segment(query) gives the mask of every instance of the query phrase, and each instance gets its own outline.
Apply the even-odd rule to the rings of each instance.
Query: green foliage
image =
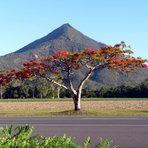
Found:
[[[84,143],[84,148],[86,148],[91,144],[91,140],[90,137],[87,137],[86,141]]]
[[[36,136],[32,137],[31,135],[33,130],[34,129],[28,126],[29,125],[23,126],[19,126],[15,128],[14,129],[12,125],[10,127],[6,126],[5,128],[1,127],[0,128],[0,148],[81,148],[81,146],[73,142],[72,138],[66,135],[65,135],[61,137],[53,136],[55,137],[48,137]],[[107,139],[101,139],[97,145],[93,148],[111,148],[111,141]],[[89,145],[90,147],[91,141],[90,137],[89,136],[84,143],[84,148],[88,148]],[[119,146],[115,146],[112,148],[119,148]]]
[[[38,79],[30,80],[25,80],[21,83],[16,86],[14,85],[10,85],[10,86],[6,88],[4,95],[4,98],[45,98],[50,97],[48,98],[53,98],[58,96],[57,87],[43,78],[36,78]],[[63,90],[61,88],[61,94]]]
[[[76,144],[72,141],[72,138],[65,135],[62,137],[55,137],[57,136],[53,137],[45,138],[43,141],[42,145],[43,147],[52,148],[60,148],[58,147],[65,148],[80,148],[80,146]]]
[[[80,146],[76,144],[72,141],[72,138],[65,135],[62,137],[47,137],[37,136],[31,137],[32,131],[33,128],[32,128],[28,126],[19,126],[14,129],[13,128],[12,126],[8,127],[7,125],[5,129],[1,127],[0,130],[0,148],[57,148],[61,147],[66,148],[80,148]]]
[[[96,148],[111,148],[112,140],[107,139],[103,139],[101,137],[99,143],[94,147]],[[120,148],[120,146],[119,145],[115,145],[115,146],[112,147],[114,148]]]

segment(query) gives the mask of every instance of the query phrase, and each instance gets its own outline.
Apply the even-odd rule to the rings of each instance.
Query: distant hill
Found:
[[[35,54],[39,55],[40,56],[47,56],[53,52],[54,51],[60,50],[62,49],[66,49],[70,51],[79,51],[83,49],[88,47],[91,48],[96,49],[100,47],[105,45],[104,43],[98,42],[86,36],[68,24],[65,24],[60,27],[56,29],[44,37],[33,42],[27,45],[13,53],[8,54],[0,57],[0,68],[1,70],[8,69],[12,69],[12,68],[16,69],[20,67],[24,61],[27,61],[33,58]],[[91,89],[97,89],[101,86],[110,86],[108,87],[115,86],[126,84],[132,86],[134,86],[140,83],[145,79],[148,78],[148,70],[144,69],[139,69],[135,72],[127,77],[124,73],[120,73],[120,74],[111,71],[107,69],[103,69],[94,73],[92,77],[88,81],[86,87],[90,88]],[[79,72],[74,78],[74,82],[78,81],[84,76],[84,72]]]
[[[33,58],[34,54],[37,54],[41,56],[46,56],[52,53],[53,51],[62,49],[66,49],[70,51],[81,50],[87,47],[89,47],[95,49],[101,46],[104,46],[105,44],[98,42],[86,36],[68,24],[65,24],[55,30],[44,37],[33,42],[20,49],[13,53],[0,57],[0,69],[15,68],[20,66],[23,62]]]

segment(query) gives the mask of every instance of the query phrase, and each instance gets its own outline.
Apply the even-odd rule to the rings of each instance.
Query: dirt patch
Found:
[[[16,110],[21,108],[22,110],[37,109],[47,109],[52,108],[50,109],[57,108],[73,108],[73,102],[71,101],[65,101],[61,102],[0,102],[0,110],[5,110],[9,109]],[[82,108],[96,108],[94,109],[100,108],[117,109],[147,109],[148,107],[148,101],[83,101],[81,104]]]
[[[148,107],[148,101],[90,101],[89,103],[85,102],[83,104],[84,108],[101,108],[116,109],[147,109]]]

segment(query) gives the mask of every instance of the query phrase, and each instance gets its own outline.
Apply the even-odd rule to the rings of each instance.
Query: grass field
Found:
[[[82,99],[81,103],[82,107],[81,111],[77,112],[73,111],[73,103],[72,99],[20,99],[10,99],[0,100],[0,116],[148,116],[148,99],[132,98],[98,98],[100,99],[94,98],[96,99]]]
[[[63,98],[59,99],[55,98],[55,99],[48,98],[40,99],[41,98],[37,99],[38,98],[34,99],[29,98],[25,99],[0,99],[0,102],[50,102],[65,101],[70,101],[73,99],[69,98]],[[148,98],[82,98],[82,101],[148,101]]]
[[[64,108],[66,109],[61,109],[61,108],[59,109],[46,109],[32,110],[34,109],[27,111],[26,109],[26,111],[21,109],[13,110],[9,110],[0,112],[0,117],[9,116],[148,116],[148,109],[87,109],[89,110],[84,109],[80,110],[82,111],[76,112],[69,108],[70,109]]]
[[[84,109],[78,112],[72,111],[74,110],[59,109],[53,110],[55,109],[49,109],[43,110],[45,109],[38,110],[26,111],[19,109],[21,110],[14,111],[10,110],[6,111],[0,113],[0,117],[15,116],[148,116],[148,109],[125,109],[115,109],[90,109],[86,110]]]

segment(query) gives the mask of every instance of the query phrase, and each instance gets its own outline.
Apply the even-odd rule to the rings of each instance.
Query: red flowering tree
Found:
[[[4,71],[0,72],[0,96],[1,100],[3,97],[3,90],[7,85],[8,87],[8,84],[12,82],[12,79],[16,73],[16,71],[14,70],[7,70],[9,71]]]
[[[24,63],[24,67],[20,70],[16,72],[15,71],[15,76],[19,79],[31,78],[35,76],[40,76],[45,78],[51,82],[55,84],[68,90],[72,97],[74,102],[74,110],[76,111],[80,110],[81,106],[80,102],[82,89],[85,83],[93,73],[95,71],[106,67],[107,68],[118,71],[124,71],[127,73],[129,73],[133,71],[138,67],[142,67],[146,68],[147,66],[144,60],[130,56],[132,55],[129,54],[134,53],[125,45],[124,41],[119,44],[114,45],[116,46],[106,46],[95,50],[88,48],[85,49],[79,52],[71,52],[64,50],[59,51],[55,52],[50,56],[46,58],[38,59],[37,57],[32,60],[29,62]],[[76,87],[75,89],[72,81],[72,77],[76,72],[84,67],[88,70],[84,77],[79,83],[77,89]],[[62,80],[63,83],[59,83],[57,80],[58,78]],[[9,71],[9,75],[14,74],[14,71]]]

